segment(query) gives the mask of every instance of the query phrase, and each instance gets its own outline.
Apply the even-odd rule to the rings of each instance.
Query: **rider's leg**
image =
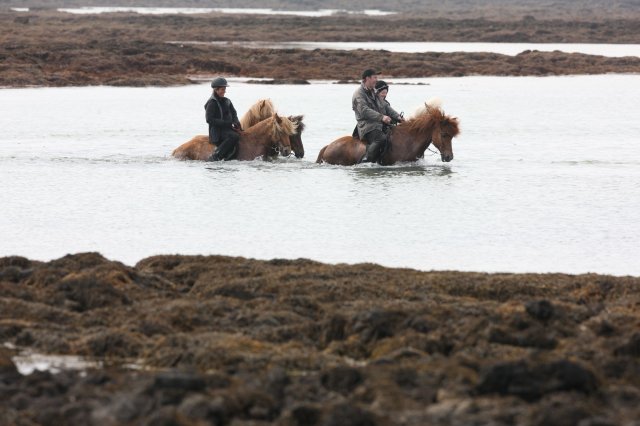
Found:
[[[237,152],[237,148],[239,140],[239,135],[237,132],[230,130],[231,131],[226,131],[221,134],[221,139],[215,151],[210,158],[210,161],[230,160],[235,156]]]
[[[359,162],[370,162],[374,163],[377,162],[386,141],[386,136],[381,130],[375,129],[366,134],[363,139],[368,144],[365,155]]]

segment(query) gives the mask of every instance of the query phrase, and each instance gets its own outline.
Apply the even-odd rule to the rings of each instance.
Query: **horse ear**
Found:
[[[260,108],[263,108],[265,104],[265,100],[264,99],[260,101]]]
[[[280,124],[282,121],[281,117],[276,113],[274,113],[274,116],[277,123]]]

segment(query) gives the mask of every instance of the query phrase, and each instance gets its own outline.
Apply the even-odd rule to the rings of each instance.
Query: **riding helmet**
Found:
[[[228,87],[228,84],[226,79],[222,77],[217,77],[212,81],[211,86],[213,88],[224,87]]]

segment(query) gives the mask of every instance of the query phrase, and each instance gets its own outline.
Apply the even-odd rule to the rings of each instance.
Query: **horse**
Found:
[[[296,127],[296,132],[289,136],[291,148],[296,158],[304,158],[304,148],[301,136],[306,126],[303,122],[304,115],[298,115],[296,116],[288,116],[288,119],[294,123]]]
[[[279,152],[286,157],[291,153],[290,136],[296,132],[296,125],[286,117],[281,117],[275,112],[271,117],[261,121],[257,124],[241,132],[236,160],[253,160],[261,156],[265,160],[277,156]],[[208,160],[213,153],[216,147],[209,143],[208,135],[198,135],[181,145],[172,152],[172,156],[184,160]]]
[[[460,133],[458,118],[449,116],[438,106],[426,103],[412,118],[399,124],[392,128],[387,149],[380,157],[379,161],[380,165],[391,165],[397,162],[404,162],[415,161],[423,157],[425,151],[432,142],[440,152],[442,161],[449,162],[453,159],[452,139]],[[325,163],[348,166],[357,164],[364,155],[367,147],[364,142],[351,136],[344,136],[332,142],[320,150],[316,163]]]
[[[240,120],[242,129],[247,129],[261,121],[271,116],[275,113],[275,108],[272,101],[268,98],[258,100],[255,104],[250,107]],[[296,126],[296,132],[290,136],[290,142],[291,148],[297,158],[304,158],[304,148],[302,142],[301,135],[305,128],[303,121],[304,115],[299,115],[297,116],[287,116]]]

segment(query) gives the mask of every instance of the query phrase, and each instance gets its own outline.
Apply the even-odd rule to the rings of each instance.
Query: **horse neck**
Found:
[[[424,127],[417,129],[412,129],[410,122],[398,126],[397,129],[404,133],[409,137],[403,138],[403,142],[408,146],[406,147],[418,156],[421,156],[430,144],[432,140],[432,134],[436,124],[433,120],[429,120]]]
[[[247,130],[246,132],[251,138],[254,144],[260,146],[264,151],[264,153],[268,153],[272,148],[277,147],[282,136],[275,138],[272,137],[272,130],[275,125],[275,118],[271,117],[260,122]]]

